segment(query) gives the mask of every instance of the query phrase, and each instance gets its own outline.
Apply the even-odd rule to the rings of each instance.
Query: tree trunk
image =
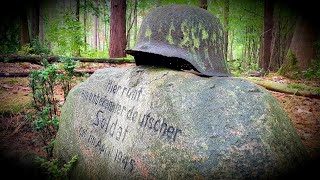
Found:
[[[87,26],[86,28],[87,24],[86,26],[87,22],[87,0],[84,0],[84,4],[83,11],[84,9],[83,16],[83,22],[84,26],[83,24],[84,32],[84,51],[87,51]]]
[[[104,23],[104,38],[103,51],[106,49],[108,49],[108,39],[107,24],[107,18],[106,20],[107,14],[107,10],[106,6],[107,7],[106,3],[108,2],[104,1],[103,5],[103,9]]]
[[[260,69],[263,69],[263,65],[264,59],[263,61],[264,57],[264,39],[262,34],[260,37],[259,55],[259,59],[258,66]]]
[[[80,0],[76,0],[76,18],[79,23],[80,23]],[[76,50],[76,54],[74,55],[79,56],[80,56],[80,47],[78,44],[78,48]]]
[[[94,48],[96,52],[98,49],[98,18],[96,14],[94,17]]]
[[[223,10],[224,14],[224,37],[225,43],[224,48],[225,48],[224,52],[225,50],[224,54],[225,52],[224,56],[225,60],[227,60],[228,50],[228,34],[229,18],[229,0],[224,0],[224,12]]]
[[[39,8],[39,40],[42,45],[44,44],[44,10],[43,5],[45,4],[40,3]]]
[[[231,39],[229,47],[230,47],[229,55],[229,59],[231,60],[235,59],[233,57],[233,49],[234,35],[234,29],[231,33],[231,38],[229,39]]]
[[[291,42],[290,49],[292,50],[296,57],[298,61],[298,66],[303,70],[307,69],[309,68],[311,64],[311,60],[315,57],[315,52],[314,43],[316,39],[316,34],[314,28],[311,24],[311,23],[301,17],[298,17],[296,24],[296,26],[293,37]]]
[[[27,17],[27,12],[25,8],[23,8],[23,11],[20,16],[20,44],[21,48],[30,42],[29,33]]]
[[[80,21],[80,0],[76,0],[76,18],[79,23]]]
[[[131,30],[131,26],[132,28],[131,24],[133,25],[133,22],[131,23],[133,13],[134,9],[133,11],[134,8],[134,6],[132,10],[131,8],[129,15],[127,19],[127,24],[126,28],[127,28],[126,38],[127,44],[126,44],[128,49],[129,47],[130,49],[130,44],[131,32],[130,34]]]
[[[125,51],[124,51],[126,47],[126,0],[111,0],[111,8],[110,29],[110,53],[109,51],[110,58],[116,58],[125,57]]]
[[[136,8],[134,12],[134,41],[136,44],[137,36],[138,27],[137,20],[137,8]],[[138,1],[136,0],[134,0],[135,6],[137,7],[138,5]]]
[[[208,6],[207,0],[200,0],[200,4],[199,7],[204,9],[207,10]]]
[[[263,66],[263,70],[266,75],[269,71],[270,60],[271,54],[271,46],[272,38],[273,20],[273,0],[265,0],[264,15],[264,53]]]
[[[39,22],[40,6],[40,0],[38,0],[34,2],[34,4],[32,14],[32,37],[30,38],[34,39],[39,37]]]
[[[278,11],[277,13],[276,9],[274,15],[274,24],[273,28],[272,33],[274,36],[272,39],[271,46],[271,50],[270,65],[270,70],[274,72],[275,71],[276,71],[280,68],[280,64],[281,65],[279,61],[280,57],[281,45],[280,47],[281,36],[280,19],[280,12]]]

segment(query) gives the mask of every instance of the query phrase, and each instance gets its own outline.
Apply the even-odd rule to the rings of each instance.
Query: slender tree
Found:
[[[20,46],[22,47],[29,43],[30,41],[29,34],[28,21],[27,16],[27,12],[26,8],[22,8],[22,12],[20,12]]]
[[[263,70],[266,75],[269,71],[270,60],[271,54],[272,33],[273,25],[273,0],[265,0],[264,13],[264,53],[263,66]]]
[[[98,49],[98,41],[99,37],[98,39],[99,34],[98,29],[99,25],[99,21],[98,14],[99,13],[95,12],[94,19],[94,48],[96,52]],[[96,7],[98,7],[98,0],[96,0],[95,3]]]
[[[42,45],[44,42],[44,17],[45,13],[44,8],[44,3],[42,2],[40,2],[39,7],[39,40]]]
[[[83,9],[84,13],[83,17],[83,21],[84,25],[83,24],[84,32],[84,50],[87,51],[87,0],[84,0],[84,4]]]
[[[34,39],[39,37],[39,25],[40,9],[40,0],[36,0],[33,5],[32,12],[32,37],[30,38]]]
[[[138,8],[137,10],[138,2],[137,0],[134,0],[136,7],[135,11],[134,12],[134,42],[136,43],[138,28],[137,18],[137,14]]]
[[[76,18],[79,23],[80,23],[80,0],[76,0]],[[80,56],[80,45],[76,51],[75,55],[78,56]]]
[[[111,0],[111,7],[110,28],[110,47],[109,52],[110,58],[116,58],[125,57],[126,39],[126,0]]]
[[[229,26],[228,28],[229,24],[229,0],[224,0],[224,12],[223,10],[224,18],[224,42],[225,40],[224,49],[224,54],[225,52],[224,56],[225,60],[227,60],[228,50],[228,32]]]

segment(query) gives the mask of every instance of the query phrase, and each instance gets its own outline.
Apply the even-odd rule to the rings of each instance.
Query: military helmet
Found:
[[[229,76],[223,51],[224,51],[224,43],[222,27],[219,19],[209,12],[198,7],[186,5],[166,5],[155,9],[144,18],[141,25],[136,45],[132,49],[126,50],[126,53],[134,56],[137,65],[169,65],[173,67],[184,69],[192,69],[198,71],[201,75],[210,76]]]

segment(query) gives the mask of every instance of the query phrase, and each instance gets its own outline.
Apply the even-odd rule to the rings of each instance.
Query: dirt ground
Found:
[[[46,156],[46,153],[43,148],[43,144],[38,133],[32,130],[31,123],[26,119],[31,108],[30,102],[32,97],[30,88],[28,86],[28,78],[7,78],[1,77],[0,80],[0,153],[0,162],[12,161],[13,158],[16,161],[28,163],[28,159],[36,155]],[[304,97],[276,92],[270,91],[279,102],[288,114],[302,141],[310,155],[314,159],[318,159],[320,156],[320,99]],[[0,63],[0,73],[24,72],[28,72],[33,69],[38,69],[42,67],[28,63]],[[123,67],[134,66],[134,64],[124,64],[120,65],[110,64],[86,63],[88,64],[82,64],[77,70],[93,70],[111,67]],[[303,83],[305,84],[319,87],[320,86],[319,82],[313,81],[296,81],[288,79],[284,77],[274,75],[266,78],[273,81],[287,83],[291,82],[296,83]],[[62,105],[63,104],[62,89],[56,91]]]

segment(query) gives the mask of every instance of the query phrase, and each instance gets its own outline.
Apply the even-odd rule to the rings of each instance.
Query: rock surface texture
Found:
[[[71,174],[71,179],[242,179],[271,179],[284,176],[299,167],[307,157],[307,153],[287,115],[273,96],[261,87],[242,79],[229,77],[200,77],[190,73],[165,69],[138,66],[133,68],[110,68],[96,71],[89,79],[72,89],[62,110],[61,120],[53,155],[67,162],[73,155],[78,155],[79,159]]]

